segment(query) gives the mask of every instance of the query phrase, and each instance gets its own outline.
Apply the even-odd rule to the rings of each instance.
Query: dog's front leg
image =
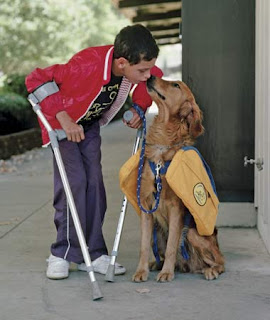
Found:
[[[153,227],[153,218],[152,214],[142,213],[141,214],[141,241],[140,258],[138,266],[136,271],[132,279],[133,281],[138,282],[147,281],[149,272],[149,256],[151,244],[151,239]]]
[[[181,225],[182,223],[181,216],[179,212],[180,211],[175,208],[173,208],[169,214],[169,233],[165,255],[165,258],[162,270],[160,272],[157,276],[157,281],[164,282],[168,281],[172,281],[174,278],[174,273],[177,253],[179,241],[180,239],[180,230],[182,229]]]

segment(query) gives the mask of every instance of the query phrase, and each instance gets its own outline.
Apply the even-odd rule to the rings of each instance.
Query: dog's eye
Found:
[[[173,85],[172,83],[173,87],[181,89],[180,88],[180,87],[178,83],[173,83]]]

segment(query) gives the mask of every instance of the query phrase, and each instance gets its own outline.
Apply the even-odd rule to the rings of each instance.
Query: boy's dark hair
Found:
[[[131,65],[138,64],[142,60],[149,61],[158,57],[159,49],[151,33],[147,28],[140,24],[137,24],[132,26],[128,26],[122,29],[117,35],[115,39],[114,46],[114,58],[118,58],[123,57],[128,60]]]

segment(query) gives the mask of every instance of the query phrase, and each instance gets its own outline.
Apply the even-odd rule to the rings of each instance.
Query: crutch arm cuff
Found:
[[[59,91],[59,89],[55,81],[49,81],[51,82],[47,82],[41,85],[32,92],[32,96],[33,94],[36,98],[38,102],[38,103],[42,102],[45,98]]]

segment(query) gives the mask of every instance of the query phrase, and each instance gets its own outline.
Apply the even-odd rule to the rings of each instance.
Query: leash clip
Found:
[[[155,172],[156,170],[156,180],[160,175],[160,171],[162,167],[162,165],[160,161],[156,164]]]

